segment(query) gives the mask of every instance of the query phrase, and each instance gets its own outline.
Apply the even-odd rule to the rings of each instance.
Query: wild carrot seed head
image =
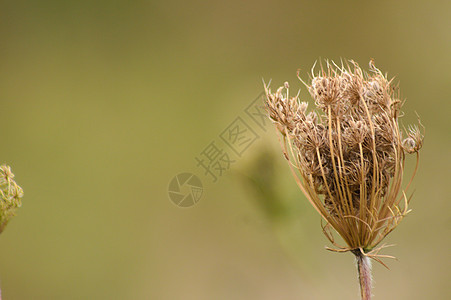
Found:
[[[333,237],[326,229],[331,226],[337,231],[348,245],[341,249],[349,250],[362,249],[369,251],[382,241],[385,236],[395,228],[407,213],[408,200],[401,186],[404,170],[405,153],[417,153],[421,149],[423,137],[417,127],[411,127],[404,141],[398,123],[401,105],[398,88],[379,71],[371,60],[369,73],[364,72],[353,60],[349,65],[339,67],[327,61],[326,69],[322,67],[317,74],[312,73],[311,83],[304,83],[315,102],[318,112],[312,111],[307,113],[308,103],[299,101],[298,96],[289,97],[289,86],[287,82],[274,93],[265,85],[268,115],[284,138],[283,150],[299,185],[313,206],[327,222],[324,232],[331,242],[335,244]]]

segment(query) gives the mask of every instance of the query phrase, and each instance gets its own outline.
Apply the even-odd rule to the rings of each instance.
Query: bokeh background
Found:
[[[296,77],[297,68],[306,73],[318,58],[354,59],[364,67],[374,57],[377,67],[400,80],[403,97],[407,99],[403,124],[415,123],[417,111],[427,131],[419,173],[414,182],[413,211],[385,242],[397,245],[384,251],[397,257],[400,261],[387,261],[390,271],[375,263],[374,270],[376,299],[450,299],[450,168],[450,96],[451,10],[449,1],[86,1],[15,1],[0,1],[0,161],[10,165],[25,193],[22,208],[0,236],[0,282],[3,299],[359,299],[357,276],[352,255],[331,253],[323,249],[330,244],[321,233],[320,219],[299,191],[279,150],[276,135],[272,127],[254,129],[260,138],[246,150],[216,182],[205,176],[195,159],[210,142],[215,141],[221,146],[219,135],[262,91],[262,77],[276,87],[288,80],[294,90],[302,87]],[[194,207],[181,209],[169,200],[167,190],[170,179],[182,172],[194,172],[203,181],[203,197]],[[410,171],[414,164],[413,156],[406,164]],[[308,99],[307,91],[301,90],[302,99]]]

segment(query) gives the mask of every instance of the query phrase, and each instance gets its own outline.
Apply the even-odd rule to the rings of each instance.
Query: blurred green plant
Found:
[[[276,159],[275,154],[268,149],[264,149],[255,156],[247,167],[245,172],[236,174],[241,176],[243,180],[242,181],[253,194],[256,204],[269,220],[276,222],[279,221],[284,220],[290,212],[292,208],[290,205],[280,200],[285,198],[285,195],[281,195],[281,190],[277,187],[276,164]]]
[[[10,167],[6,165],[2,165],[0,168],[0,233],[2,232],[11,218],[16,215],[16,210],[22,205],[23,189],[19,186],[18,186],[14,180],[14,175],[12,172]]]

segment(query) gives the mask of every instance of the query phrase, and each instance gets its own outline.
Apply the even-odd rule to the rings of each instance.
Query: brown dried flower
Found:
[[[313,112],[307,113],[307,103],[299,101],[299,96],[290,97],[287,83],[273,94],[270,88],[265,85],[267,110],[271,119],[283,136],[282,148],[299,186],[309,201],[326,222],[323,230],[327,238],[339,249],[329,249],[340,252],[349,251],[380,261],[379,251],[382,247],[376,248],[380,243],[399,223],[408,212],[409,199],[405,194],[416,172],[423,136],[417,127],[410,127],[404,140],[398,122],[401,105],[398,88],[371,61],[369,73],[365,72],[353,61],[341,68],[332,62],[326,61],[326,67],[322,66],[316,75],[313,69],[310,84],[306,83],[297,75],[307,88],[315,102],[319,113]],[[404,190],[402,186],[404,171],[405,153],[417,153],[417,165],[410,181]],[[330,226],[339,234],[347,245],[338,246],[330,230]]]

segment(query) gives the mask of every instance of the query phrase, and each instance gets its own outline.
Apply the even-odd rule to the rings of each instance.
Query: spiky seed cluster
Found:
[[[352,61],[350,65],[339,67],[332,63],[326,62],[327,66],[315,74],[313,68],[311,83],[307,84],[299,78],[307,87],[319,111],[307,112],[308,102],[299,102],[299,96],[289,97],[288,82],[274,93],[265,86],[269,116],[284,138],[283,148],[285,156],[289,161],[299,185],[311,203],[327,222],[325,229],[331,226],[337,231],[347,244],[342,250],[353,250],[358,249],[367,252],[374,248],[389,232],[395,228],[408,211],[407,207],[408,201],[401,186],[404,169],[405,153],[418,153],[424,139],[417,127],[411,127],[404,140],[398,124],[398,119],[402,102],[399,99],[399,89],[370,62],[370,72],[365,74],[356,63]],[[334,240],[329,231],[324,230],[327,237],[335,244]]]
[[[23,196],[23,192],[22,188],[18,186],[14,180],[14,175],[12,172],[10,167],[3,164],[0,168],[0,234],[7,224],[10,219],[15,215],[17,208],[21,207],[21,200]]]

